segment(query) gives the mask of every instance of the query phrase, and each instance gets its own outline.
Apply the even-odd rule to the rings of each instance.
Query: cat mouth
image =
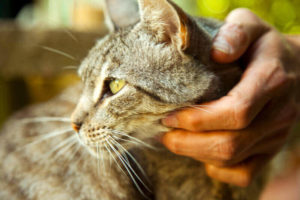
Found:
[[[94,128],[86,129],[82,129],[78,134],[82,142],[87,148],[92,155],[98,157],[100,152],[105,153],[105,157],[114,156],[119,156],[126,152],[133,147],[137,147],[138,146],[142,147],[153,148],[153,146],[142,140],[135,137],[133,133],[126,133],[123,131],[113,129],[106,127],[102,129],[92,129]]]
[[[107,134],[94,133],[90,134],[79,133],[80,140],[82,141],[84,145],[89,147],[92,148],[96,147],[100,147],[104,146],[104,142],[105,144],[109,139],[110,141],[111,135]]]
[[[117,140],[120,139],[108,132],[99,131],[91,132],[86,133],[82,131],[78,132],[79,139],[81,142],[88,150],[93,156],[98,157],[99,157],[99,153],[104,155],[100,155],[104,157],[114,156],[120,154],[125,150],[126,150],[121,141]]]

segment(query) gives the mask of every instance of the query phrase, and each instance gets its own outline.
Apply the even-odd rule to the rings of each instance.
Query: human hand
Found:
[[[290,128],[299,114],[296,99],[296,88],[299,74],[300,62],[296,54],[299,49],[273,28],[266,24],[247,9],[236,9],[229,14],[226,20],[226,24],[222,27],[214,41],[212,52],[212,58],[219,63],[229,63],[241,58],[246,64],[246,69],[239,83],[225,96],[217,100],[200,105],[199,107],[208,112],[191,108],[187,108],[172,114],[161,121],[163,124],[176,129],[163,135],[162,142],[169,150],[177,154],[191,157],[205,163],[206,172],[211,177],[227,183],[243,186],[249,185],[254,177],[262,167],[284,144]]]

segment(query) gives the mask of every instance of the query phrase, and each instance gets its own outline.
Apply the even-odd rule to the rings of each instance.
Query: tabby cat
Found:
[[[206,175],[203,164],[192,159],[172,154],[157,141],[157,135],[170,130],[159,122],[172,111],[218,98],[225,94],[240,79],[241,69],[235,64],[223,65],[212,62],[209,55],[212,40],[222,23],[211,19],[195,18],[188,15],[173,3],[167,0],[139,0],[137,5],[134,0],[106,0],[106,11],[112,32],[101,40],[90,50],[89,54],[82,63],[78,71],[82,84],[69,88],[56,98],[48,102],[26,108],[13,116],[5,125],[0,136],[0,200],[24,200],[28,199],[51,200],[97,200],[132,200],[139,199],[176,200],[232,200],[257,200],[264,183],[264,176],[259,176],[248,188],[240,188],[215,181]],[[115,6],[119,4],[127,8],[116,11]]]

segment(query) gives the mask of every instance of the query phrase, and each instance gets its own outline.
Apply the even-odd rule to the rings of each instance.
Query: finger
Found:
[[[185,130],[194,131],[219,130],[224,129],[226,130],[231,129],[233,130],[243,128],[248,125],[245,118],[252,118],[241,112],[246,111],[249,102],[245,102],[240,98],[238,93],[232,95],[228,95],[217,100],[207,103],[199,105],[196,105],[190,108],[186,108],[182,110],[173,113],[161,121],[163,124],[169,127],[185,129]],[[241,121],[245,121],[245,123]]]
[[[278,131],[275,133],[266,138],[265,138],[254,145],[250,145],[246,147],[241,149],[240,151],[236,153],[236,155],[231,157],[226,160],[208,158],[204,158],[199,156],[193,157],[196,160],[204,162],[208,164],[211,164],[218,167],[226,167],[234,165],[252,156],[260,154],[270,154],[275,152],[279,150],[283,146],[286,141],[287,135],[288,137],[289,130],[290,129],[286,128],[285,129]]]
[[[212,56],[215,61],[222,63],[229,63],[234,61],[238,59],[242,55],[243,55],[250,44],[270,29],[263,21],[250,11],[248,9],[240,8],[233,11],[227,16],[226,20],[226,24],[220,28],[219,32],[215,38],[213,43],[212,50]]]
[[[162,143],[172,152],[176,154],[181,155],[192,157],[205,162],[215,163],[216,162],[224,162],[232,158],[238,152],[240,147],[235,146],[242,142],[237,142],[239,133],[235,132],[223,132],[203,133],[199,133],[189,132],[181,130],[175,130],[165,134],[162,138]]]
[[[273,155],[260,155],[250,158],[242,163],[232,167],[217,167],[213,165],[207,164],[205,166],[206,171],[207,175],[222,182],[223,182],[236,185],[241,187],[245,187],[251,184],[252,180],[256,177],[255,176],[258,172],[265,164],[265,163],[269,161]]]
[[[281,146],[284,141],[289,128],[296,118],[297,114],[293,106],[289,103],[281,109],[276,108],[281,106],[275,103],[267,108],[257,118],[250,127],[242,130],[230,131],[193,132],[181,130],[174,130],[163,135],[161,141],[170,151],[177,154],[191,157],[195,159],[217,165],[231,165],[239,162],[254,154],[267,153],[267,149],[272,150],[274,146]]]
[[[193,108],[187,108],[173,113],[166,117],[162,122],[165,126],[193,131],[227,130],[237,130],[246,128],[251,122],[257,114],[264,106],[268,102],[271,97],[270,95],[260,95],[261,85],[256,84],[246,85],[246,83],[241,83],[226,96],[214,101],[200,105],[193,106]],[[247,91],[247,94],[246,94],[241,91]]]
[[[176,154],[191,157],[195,159],[200,161],[218,166],[229,166],[238,163],[255,154],[268,153],[271,151],[273,152],[275,148],[278,149],[283,145],[285,141],[286,135],[281,132],[276,135],[272,135],[264,140],[260,140],[258,135],[255,139],[255,133],[248,133],[244,131],[239,133],[235,132],[203,133],[198,133],[198,134],[176,130],[168,133],[162,137],[162,143],[172,152]]]

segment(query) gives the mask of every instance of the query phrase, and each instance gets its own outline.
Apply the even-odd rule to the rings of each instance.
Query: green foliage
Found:
[[[211,17],[223,20],[229,12],[234,9],[239,7],[243,7],[248,8],[260,17],[277,28],[280,31],[284,33],[289,33],[293,34],[300,33],[300,0],[173,0],[191,14],[200,16]]]

